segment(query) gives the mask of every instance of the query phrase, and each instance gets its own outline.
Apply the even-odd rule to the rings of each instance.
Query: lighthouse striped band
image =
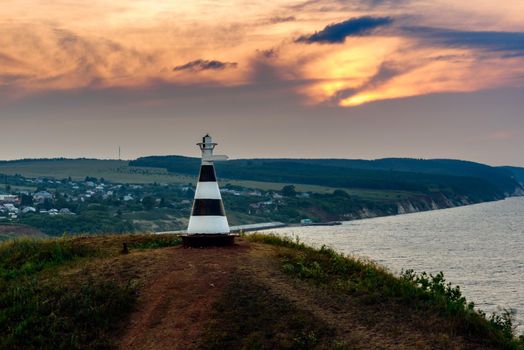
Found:
[[[201,199],[195,198],[193,207],[192,212],[192,216],[225,216],[225,212],[222,201],[221,199]]]
[[[200,169],[199,182],[217,182],[214,166],[212,165],[205,165],[203,164]]]
[[[217,182],[198,182],[195,194],[195,199],[216,199],[220,200],[221,196]]]
[[[229,225],[226,216],[192,216],[191,215],[187,232],[189,234],[228,234],[230,231]]]
[[[221,195],[216,179],[215,171],[213,163],[203,162],[200,170],[199,181],[197,184],[193,206],[187,232],[190,234],[212,234],[229,233],[230,231],[222,200]]]

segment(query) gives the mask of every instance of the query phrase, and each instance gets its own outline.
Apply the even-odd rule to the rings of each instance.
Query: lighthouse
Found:
[[[213,142],[212,137],[207,133],[198,145],[202,153],[201,166],[192,209],[187,230],[187,234],[183,236],[184,243],[191,246],[200,245],[200,246],[211,245],[223,245],[233,243],[234,236],[230,234],[230,230],[223,203],[216,176],[214,165],[214,161],[220,161],[227,160],[228,156],[218,155],[213,155],[213,151],[217,144]]]

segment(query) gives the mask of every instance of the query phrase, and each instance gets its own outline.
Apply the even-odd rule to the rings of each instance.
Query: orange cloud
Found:
[[[450,91],[472,91],[494,87],[522,85],[524,54],[512,54],[502,45],[490,52],[488,47],[478,47],[480,35],[467,33],[482,22],[485,30],[519,32],[523,17],[521,1],[509,0],[502,6],[494,6],[488,1],[482,0],[474,7],[445,0],[438,0],[425,5],[407,1],[396,7],[387,6],[387,1],[377,7],[373,1],[360,0],[351,6],[335,0],[304,1],[294,0],[285,1],[271,0],[260,3],[237,0],[221,1],[108,1],[96,0],[90,2],[22,0],[0,4],[0,85],[15,91],[31,93],[43,90],[112,87],[132,88],[158,81],[174,84],[216,84],[229,86],[255,83],[254,70],[258,61],[263,60],[278,72],[279,79],[295,82],[300,86],[289,92],[301,94],[308,104],[328,103],[350,107],[379,100]],[[329,28],[338,30],[340,26],[328,26],[337,23],[357,23],[347,19],[363,17],[389,18],[379,26],[388,26],[399,21],[398,26],[389,32],[353,29],[353,35],[335,41],[315,40],[296,42],[298,38]],[[462,32],[448,33],[440,30],[440,41],[433,41],[401,30],[403,25],[460,27]],[[174,69],[188,65],[200,69]],[[473,16],[464,16],[469,10]]]

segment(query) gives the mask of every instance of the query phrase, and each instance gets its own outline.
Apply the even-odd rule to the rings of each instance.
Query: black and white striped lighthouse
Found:
[[[213,155],[213,151],[217,143],[213,142],[211,136],[205,135],[200,143],[196,144],[200,147],[202,154],[202,158],[199,177],[197,185],[190,219],[187,230],[187,236],[199,236],[203,239],[214,237],[229,236],[230,230],[216,177],[214,165],[214,161],[223,160],[227,160],[227,156],[221,156]]]

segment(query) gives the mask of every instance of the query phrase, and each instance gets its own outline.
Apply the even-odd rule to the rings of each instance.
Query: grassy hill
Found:
[[[26,177],[45,177],[61,179],[70,177],[75,180],[83,180],[86,176],[100,178],[113,182],[120,183],[142,184],[149,183],[160,183],[179,184],[196,183],[198,178],[199,162],[198,158],[187,158],[192,160],[192,167],[176,172],[169,172],[161,167],[136,166],[130,165],[134,162],[114,160],[82,159],[26,159],[14,161],[0,161],[0,174],[14,175],[19,174]],[[404,198],[411,195],[410,191],[365,189],[359,188],[344,188],[350,195],[354,195],[371,200],[381,200],[385,198],[400,197]],[[258,181],[238,179],[231,179],[223,176],[218,179],[221,185],[229,184],[251,188],[278,191],[287,183],[265,181]],[[297,191],[305,192],[330,193],[338,188],[325,185],[303,184],[295,183]],[[15,189],[25,190],[29,188],[15,187]]]
[[[24,240],[0,244],[0,349],[92,349],[96,348],[149,349],[397,349],[524,349],[524,343],[513,337],[511,319],[505,314],[487,318],[464,299],[459,289],[447,285],[441,274],[429,276],[408,271],[398,278],[372,262],[342,256],[329,249],[314,249],[292,241],[271,236],[255,235],[239,239],[236,247],[200,249],[184,249],[175,235],[118,235],[69,238],[42,241]],[[128,252],[122,252],[123,243],[127,244]]]
[[[338,188],[355,188],[373,190],[387,190],[408,191],[428,194],[438,192],[453,196],[466,196],[472,201],[483,201],[503,198],[521,187],[507,170],[471,162],[451,160],[434,160],[396,159],[392,158],[372,161],[325,159],[259,159],[237,160],[216,164],[218,175],[228,179],[321,185]],[[199,159],[177,156],[141,157],[129,164],[133,166],[145,166],[166,169],[171,173],[186,174],[198,172]]]

